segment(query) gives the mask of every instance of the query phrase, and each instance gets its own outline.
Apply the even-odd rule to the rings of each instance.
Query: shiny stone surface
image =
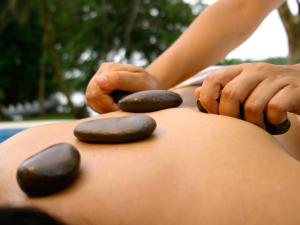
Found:
[[[169,91],[165,90],[149,90],[147,91],[143,91],[134,93],[127,96],[121,99],[118,103],[119,107],[124,111],[131,112],[151,112],[160,110],[168,108],[177,107],[182,104],[182,99],[180,95],[174,92]]]
[[[74,130],[74,135],[80,140],[85,142],[104,143],[121,143],[137,141],[149,137],[152,133],[156,127],[156,123],[154,119],[146,115],[131,115],[129,116],[99,119],[85,122],[84,122],[76,126]]]
[[[48,195],[61,190],[71,184],[74,179],[77,175],[79,169],[80,161],[80,155],[77,149],[73,146],[69,144],[65,143],[60,143],[51,146],[39,152],[27,159],[21,163],[17,170],[17,181],[20,187],[27,195],[32,196],[41,196]]]

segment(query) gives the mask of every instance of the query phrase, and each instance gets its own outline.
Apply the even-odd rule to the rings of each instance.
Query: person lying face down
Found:
[[[144,141],[122,144],[91,144],[78,141],[73,134],[73,130],[81,121],[37,127],[23,131],[0,145],[0,158],[3,159],[0,165],[1,176],[0,185],[0,205],[12,208],[27,207],[39,209],[62,223],[70,225],[92,224],[131,224],[171,224],[209,224],[293,224],[300,219],[297,209],[300,205],[299,180],[300,171],[299,162],[290,156],[278,141],[263,129],[244,121],[228,117],[202,113],[197,110],[194,100],[191,95],[196,87],[188,87],[177,91],[184,97],[184,103],[181,107],[146,113],[157,121],[157,127],[152,136]],[[79,150],[82,158],[79,176],[73,184],[60,192],[40,198],[32,198],[23,193],[16,181],[16,171],[21,162],[50,145],[63,142],[70,143]],[[291,115],[292,128],[283,136],[289,139],[299,132],[299,121]],[[118,117],[132,114],[120,111],[101,115],[100,118]],[[300,143],[295,139],[295,149],[299,149]],[[94,119],[90,118],[82,121]]]
[[[31,207],[39,209],[67,224],[168,224],[212,224],[297,224],[300,220],[298,210],[300,203],[299,183],[300,167],[295,159],[299,154],[299,123],[296,117],[291,118],[292,124],[291,130],[278,141],[258,127],[245,122],[231,118],[200,113],[194,108],[182,108],[165,110],[148,114],[158,120],[159,126],[152,137],[142,142],[118,145],[93,145],[80,142],[73,137],[72,131],[77,122],[34,128],[23,132],[12,138],[0,146],[0,158],[5,159],[0,165],[2,177],[0,184],[0,205],[8,206],[16,212],[19,207]],[[198,71],[216,62],[249,36],[268,13],[285,1],[279,0],[266,1],[226,0],[220,1],[206,10],[172,47],[151,64],[146,70],[129,65],[111,64],[104,64],[92,79],[87,89],[87,101],[92,108],[99,112],[114,111],[118,109],[113,103],[109,95],[115,88],[132,92],[149,89],[168,89]],[[16,182],[15,175],[17,166],[25,159],[48,146],[59,142],[67,142],[73,144],[80,150],[83,161],[78,179],[73,185],[61,192],[42,198],[29,198],[21,191]],[[286,66],[276,66],[263,64],[252,65],[244,64],[233,70],[222,70],[206,83],[206,87],[217,87],[237,77],[247,78],[254,71],[260,81],[264,81],[269,71],[275,71],[276,78],[289,71],[289,83],[297,86],[284,94],[298,102],[299,79],[296,75],[300,65]],[[210,91],[196,90],[196,97],[201,99],[207,93],[207,101],[202,101],[209,112],[216,113],[216,98],[211,98],[221,90]],[[227,97],[232,96],[230,115],[234,117],[238,108],[239,93],[230,92],[235,85],[231,85],[231,89],[227,87]],[[266,105],[262,104],[256,112],[261,112],[246,120],[261,126],[259,118]],[[287,101],[282,113],[271,120],[277,123],[293,104]],[[127,115],[121,111],[101,116],[108,117]],[[224,77],[228,79],[224,83],[219,82]],[[298,113],[298,104],[292,112]]]

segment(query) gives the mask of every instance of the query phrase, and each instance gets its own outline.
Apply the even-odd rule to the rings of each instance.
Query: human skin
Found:
[[[245,40],[256,28],[267,14],[285,1],[279,0],[266,1],[226,0],[221,0],[206,9],[201,15],[199,15],[196,19],[174,44],[145,69],[132,65],[113,63],[103,63],[88,85],[86,92],[86,102],[95,112],[106,112],[118,110],[110,95],[113,90],[118,89],[133,92],[151,89],[169,88],[193,74],[220,60],[226,54]],[[300,114],[300,64],[290,65],[275,65],[264,63],[246,63],[228,68],[223,68],[211,74],[195,92],[195,96],[209,113],[219,114],[239,118],[240,105],[244,104],[244,120],[264,128],[264,116],[273,124],[281,124],[287,117],[287,112]],[[221,96],[221,102],[217,101]]]
[[[123,144],[89,144],[78,141],[72,134],[74,127],[83,120],[66,123],[37,127],[23,131],[0,145],[1,171],[0,190],[0,205],[37,207],[68,224],[112,225],[116,224],[145,225],[152,224],[177,225],[201,225],[254,224],[291,225],[298,224],[300,220],[299,208],[300,204],[300,163],[295,157],[299,156],[300,143],[297,137],[300,130],[299,120],[291,113],[292,129],[277,140],[258,126],[234,118],[198,112],[194,100],[191,96],[195,88],[174,89],[183,97],[184,103],[180,108],[168,109],[146,114],[157,120],[157,128],[150,138],[139,142]],[[16,181],[16,169],[23,160],[49,146],[61,142],[70,143],[77,147],[81,154],[81,168],[77,181],[67,189],[47,197],[35,198],[27,197],[19,188]],[[101,115],[95,118],[105,118],[133,114],[119,111]]]
[[[244,119],[263,128],[265,116],[270,123],[275,124],[279,124],[286,120],[288,112],[300,114],[300,64],[290,65],[274,65],[266,63],[246,63],[231,67],[226,67],[210,74],[204,81],[201,87],[198,87],[195,92],[196,98],[199,99],[203,107],[210,113],[219,114],[239,118],[240,116],[240,105],[243,104],[244,109]]]
[[[206,8],[194,21],[184,33],[164,52],[148,66],[144,69],[129,65],[125,65],[114,63],[106,63],[102,64],[87,86],[86,94],[87,104],[97,112],[107,112],[117,110],[117,107],[113,102],[109,95],[112,90],[119,89],[132,92],[132,91],[154,89],[168,89],[172,87],[196,73],[216,63],[223,58],[232,50],[238,46],[247,39],[270,12],[280,6],[285,1],[281,0],[219,0],[214,4]]]

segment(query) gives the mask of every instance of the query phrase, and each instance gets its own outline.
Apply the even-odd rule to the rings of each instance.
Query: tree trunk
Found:
[[[124,44],[125,49],[128,49],[130,47],[131,39],[131,34],[133,30],[135,22],[137,18],[138,13],[140,8],[141,2],[141,0],[134,0],[133,5],[133,7],[130,15],[129,16],[129,20],[125,31]]]
[[[49,4],[48,0],[43,0],[44,23],[44,30],[46,38],[46,41],[47,51],[49,54],[53,69],[59,86],[61,91],[63,92],[66,97],[68,101],[68,105],[70,108],[72,114],[76,116],[76,110],[71,100],[70,94],[67,85],[65,84],[63,72],[62,72],[60,64],[59,55],[56,49],[55,48],[55,32],[53,24],[51,18],[51,14],[49,8]]]
[[[299,9],[297,15],[293,15],[290,10],[286,1],[278,10],[285,29],[287,33],[288,39],[289,52],[288,59],[289,64],[293,64],[300,63],[300,5],[299,1],[297,1],[298,7]]]
[[[40,115],[44,115],[45,113],[45,60],[43,58],[45,57],[42,57],[42,59],[40,63],[40,67],[39,82],[39,95],[38,93],[39,99],[39,105]],[[44,53],[43,54],[44,56]]]
[[[106,56],[108,49],[109,44],[108,43],[108,39],[110,31],[108,24],[109,23],[107,15],[108,10],[107,12],[109,6],[107,0],[100,0],[101,9],[100,14],[100,30],[102,41],[102,48],[100,49],[98,49],[98,53],[99,57],[102,62],[106,61]]]
[[[0,121],[5,119],[6,117],[6,116],[3,109],[4,107],[4,106],[0,104]]]

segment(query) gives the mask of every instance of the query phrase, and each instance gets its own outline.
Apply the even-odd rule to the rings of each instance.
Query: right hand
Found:
[[[115,103],[110,95],[113,90],[122,90],[130,92],[134,92],[146,90],[157,89],[159,88],[159,84],[155,77],[153,76],[144,69],[143,68],[128,64],[110,63],[102,63],[95,75],[93,76],[88,85],[86,91],[86,104],[90,107],[95,111],[99,113],[103,113],[108,112],[119,110],[117,104]]]
[[[292,65],[274,65],[266,63],[244,63],[239,65],[223,68],[212,73],[205,79],[201,87],[195,90],[195,97],[200,100],[203,107],[210,113],[219,114],[236,118],[240,118],[241,105],[243,105],[243,119],[259,126],[265,129],[265,116],[270,124],[277,125],[283,123],[287,118],[287,112],[300,114],[300,64]]]

